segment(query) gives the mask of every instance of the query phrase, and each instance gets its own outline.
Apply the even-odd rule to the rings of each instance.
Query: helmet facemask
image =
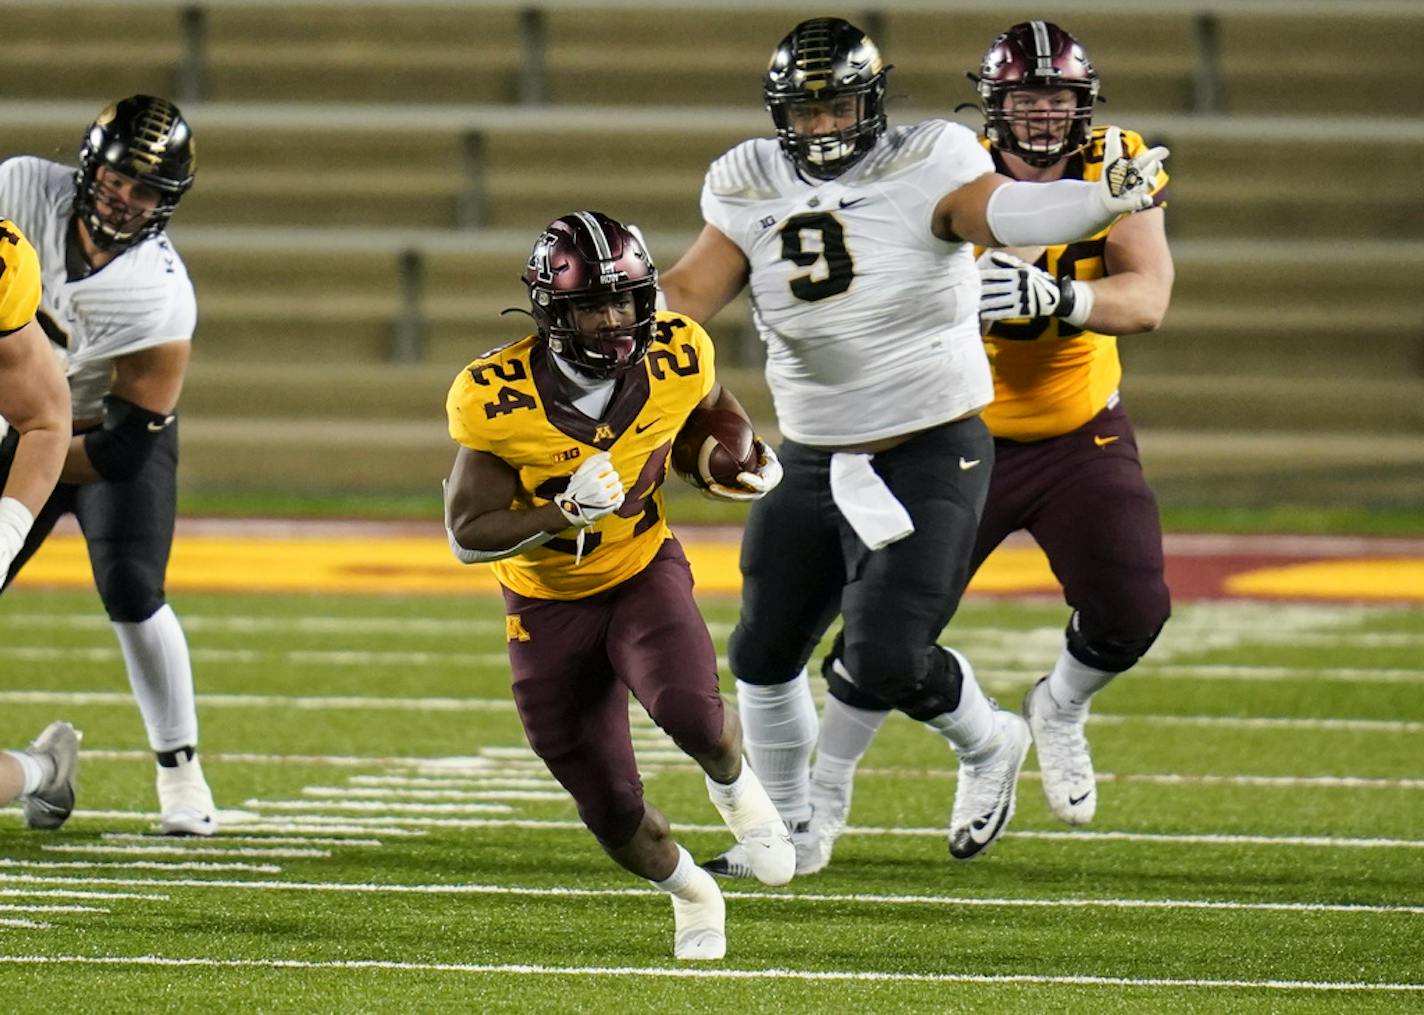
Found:
[[[75,211],[85,225],[94,245],[103,250],[115,253],[162,233],[182,197],[192,185],[196,168],[195,148],[190,129],[177,107],[163,99],[140,95],[119,101],[105,109],[87,131],[80,152],[80,166],[76,174]],[[106,169],[156,195],[156,205],[151,208],[123,202],[116,189],[124,180],[105,182],[101,169]]]
[[[996,38],[983,58],[980,75],[971,75],[983,104],[986,138],[995,147],[1039,168],[1047,167],[1085,147],[1091,138],[1093,107],[1098,100],[1100,83],[1097,72],[1082,45],[1070,34],[1051,22],[1034,21],[1017,24]],[[1048,102],[1048,94],[1068,91],[1072,100],[1062,104]]]
[[[764,80],[764,101],[772,117],[780,145],[802,174],[822,180],[835,179],[868,154],[888,125],[884,109],[888,66],[884,65],[874,41],[842,19],[822,18],[801,22],[775,49]],[[827,115],[848,102],[843,115]],[[798,110],[804,114],[820,111],[820,117],[797,115]],[[845,124],[826,129],[826,123]],[[819,126],[819,133],[806,129]]]
[[[557,293],[535,288],[531,294],[536,323],[542,317],[548,322],[540,328],[552,352],[585,376],[598,380],[611,379],[644,360],[650,344],[655,312],[655,286],[650,280],[628,289],[609,292]]]
[[[536,328],[552,352],[583,375],[593,379],[611,379],[642,362],[651,342],[656,312],[657,272],[642,242],[622,224],[599,212],[579,211],[551,222],[535,244],[524,275]]]

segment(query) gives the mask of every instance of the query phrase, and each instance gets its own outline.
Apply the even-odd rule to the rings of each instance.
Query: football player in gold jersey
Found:
[[[33,247],[12,221],[0,219],[0,431],[5,447],[2,458],[10,464],[0,497],[0,576],[5,573],[24,542],[38,513],[58,482],[71,434],[69,391],[48,340],[35,318],[41,291],[40,263]],[[47,727],[25,751],[0,751],[0,803],[23,797],[25,824],[38,828],[58,828],[68,817],[74,806],[73,779],[80,736],[67,722],[56,722]]]
[[[982,415],[995,439],[995,465],[972,559],[975,570],[1011,532],[1026,529],[1042,547],[1072,609],[1062,650],[1050,674],[1031,687],[1022,705],[1036,746],[1045,796],[1053,813],[1068,824],[1085,825],[1094,815],[1097,789],[1084,728],[1091,697],[1146,654],[1170,614],[1158,508],[1142,474],[1133,428],[1118,399],[1121,370],[1116,335],[1154,331],[1167,311],[1175,271],[1164,231],[1166,171],[1156,177],[1151,205],[1078,242],[1016,251],[986,251],[980,256],[981,306],[996,395]],[[1099,78],[1080,42],[1052,22],[1034,21],[1015,25],[992,42],[977,80],[986,123],[983,141],[1000,173],[1022,181],[1101,180],[1108,128],[1091,126]],[[811,787],[823,841],[832,842],[845,825],[854,770],[885,714],[875,701],[832,682]],[[1147,149],[1139,134],[1120,130],[1123,153],[1132,158]]]
[[[531,746],[574,798],[585,824],[616,863],[671,895],[675,914],[674,954],[681,959],[719,959],[725,954],[724,903],[715,881],[673,840],[666,817],[643,797],[628,726],[628,693],[705,770],[709,796],[767,884],[785,884],[795,872],[794,847],[776,809],[742,756],[740,724],[719,695],[714,647],[693,598],[691,570],[665,519],[661,488],[674,439],[694,407],[721,408],[746,416],[734,397],[716,381],[712,345],[702,326],[682,315],[655,311],[657,273],[639,237],[602,213],[579,211],[555,219],[536,241],[525,272],[536,333],[472,361],[454,381],[447,403],[450,434],[461,445],[446,489],[446,525],[452,551],[465,563],[490,562],[503,587],[514,699]],[[732,500],[755,500],[777,484],[781,470],[773,452],[760,443],[759,468],[711,491]]]

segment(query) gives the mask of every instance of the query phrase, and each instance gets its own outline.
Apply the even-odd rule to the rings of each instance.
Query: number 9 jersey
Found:
[[[496,456],[519,473],[513,508],[532,509],[548,503],[565,488],[570,474],[594,451],[608,451],[627,492],[620,508],[585,531],[581,559],[572,528],[538,547],[491,564],[500,583],[514,592],[530,598],[564,600],[584,598],[611,588],[644,570],[669,536],[660,488],[666,476],[672,442],[693,408],[707,396],[716,382],[712,342],[702,327],[682,315],[659,311],[648,356],[620,377],[612,399],[600,420],[591,419],[574,407],[564,380],[545,343],[533,334],[469,363],[453,383],[446,403],[450,435],[464,447]]]
[[[833,180],[803,179],[775,139],[754,139],[736,146],[711,165],[702,192],[703,218],[738,246],[749,263],[754,322],[767,348],[767,375],[781,431],[796,442],[822,446],[847,446],[920,430],[968,415],[992,400],[992,385],[978,327],[979,284],[970,244],[937,239],[932,230],[933,211],[944,195],[993,170],[993,162],[966,127],[939,120],[889,129],[864,158]]]
[[[34,319],[41,295],[41,273],[37,253],[15,224],[8,220],[0,220],[0,336],[16,331]]]

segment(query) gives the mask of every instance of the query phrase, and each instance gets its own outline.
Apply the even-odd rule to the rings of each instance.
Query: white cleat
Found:
[[[1024,698],[1023,713],[1028,723],[1036,750],[1044,795],[1053,814],[1070,825],[1085,825],[1093,819],[1096,805],[1096,784],[1089,746],[1085,736],[1086,717],[1077,720],[1057,718],[1058,710],[1048,691],[1047,678],[1042,678],[1032,687]]]
[[[53,830],[61,827],[69,817],[75,806],[75,777],[82,734],[66,721],[55,721],[48,726],[28,745],[27,752],[34,755],[48,755],[53,764],[54,774],[52,778],[23,800],[23,819],[26,826],[33,829]]]
[[[798,874],[818,872],[830,863],[835,843],[845,830],[852,801],[853,782],[834,784],[819,780],[813,776],[810,785],[810,799],[814,810],[808,827],[818,840],[821,852],[820,865],[813,870],[801,870],[798,865]]]
[[[173,836],[213,836],[217,831],[216,810],[211,792],[204,778],[197,756],[185,761],[180,757],[179,764],[173,768],[158,766],[157,789],[161,811],[159,826],[161,834]]]
[[[797,865],[796,851],[789,833],[771,800],[750,768],[744,767],[741,779],[742,791],[735,803],[725,804],[712,792],[711,799],[736,839],[742,862],[756,879],[769,886],[786,885],[796,873]],[[709,781],[709,789],[715,785]]]
[[[723,959],[726,953],[725,905],[721,892],[713,878],[704,871],[695,869],[693,877],[697,879],[689,886],[697,897],[693,901],[672,896],[675,920],[674,955],[676,959],[699,961]]]
[[[969,860],[988,850],[1003,832],[1014,813],[1017,781],[1031,743],[1029,728],[1025,720],[1013,713],[995,707],[994,716],[997,729],[991,748],[971,763],[961,760],[958,772],[958,783],[949,828],[949,851],[956,859]]]
[[[789,836],[794,856],[794,873],[797,877],[817,873],[825,868],[829,860],[820,836],[814,829],[812,821],[803,821],[794,826]],[[703,869],[716,876],[733,879],[758,879],[770,885],[755,872],[744,844],[738,843],[716,857],[702,864]]]

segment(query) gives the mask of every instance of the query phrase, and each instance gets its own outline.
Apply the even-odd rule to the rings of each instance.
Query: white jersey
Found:
[[[945,121],[935,120],[889,130],[860,162],[832,181],[804,179],[774,139],[754,139],[736,146],[711,165],[702,192],[702,216],[741,248],[749,263],[754,322],[767,349],[766,375],[782,432],[795,441],[821,446],[848,446],[923,429],[976,411],[991,402],[994,388],[978,325],[979,280],[970,243],[941,241],[931,232],[933,209],[946,194],[994,169],[990,156],[966,127]]]
[[[75,191],[74,168],[34,157],[15,157],[0,164],[0,210],[19,225],[38,252],[42,270],[42,298],[36,316],[55,344],[69,378],[74,419],[91,420],[102,416],[102,398],[110,389],[113,359],[167,342],[191,340],[196,322],[195,295],[185,266],[163,233],[128,250],[88,277],[70,281],[66,270],[66,236],[73,210]]]

